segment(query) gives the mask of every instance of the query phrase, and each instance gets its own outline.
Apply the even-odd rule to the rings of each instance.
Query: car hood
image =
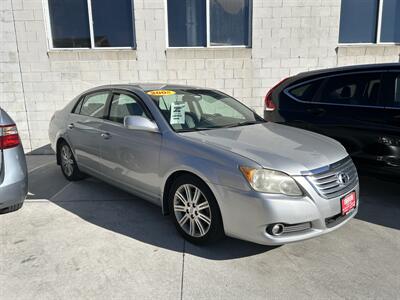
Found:
[[[262,167],[281,171],[291,175],[300,175],[308,171],[332,164],[348,156],[347,152],[340,143],[330,138],[315,133],[300,129],[269,122],[265,123],[231,128],[225,128],[202,131],[182,133],[185,137],[225,149],[257,162]]]

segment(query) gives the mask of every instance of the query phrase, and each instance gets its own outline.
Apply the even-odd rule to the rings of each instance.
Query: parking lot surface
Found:
[[[28,197],[22,209],[14,213],[0,215],[0,299],[232,299],[400,299],[400,183],[361,175],[361,201],[359,213],[356,218],[335,232],[307,241],[276,247],[263,246],[228,238],[213,246],[199,247],[184,241],[178,234],[169,218],[161,215],[160,208],[145,201],[92,178],[71,183],[64,179],[53,156],[28,156],[30,189]]]

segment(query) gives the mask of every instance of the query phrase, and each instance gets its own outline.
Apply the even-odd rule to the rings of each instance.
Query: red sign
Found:
[[[356,206],[356,192],[352,191],[354,192],[352,192],[341,199],[341,207],[342,215],[346,215],[352,211]]]

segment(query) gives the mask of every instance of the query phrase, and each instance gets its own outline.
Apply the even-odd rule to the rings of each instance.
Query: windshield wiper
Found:
[[[189,132],[200,131],[207,130],[216,129],[212,127],[207,128],[203,128],[199,127],[197,128],[191,128],[181,129],[177,129],[176,132]]]
[[[225,128],[229,128],[243,126],[252,125],[257,124],[266,123],[266,121],[246,121],[238,123],[224,125],[220,126],[206,127],[199,127],[183,129],[179,129],[175,130],[178,132],[187,132],[200,131],[216,129]]]
[[[233,124],[229,124],[225,126],[222,127],[227,128],[228,128],[244,126],[258,124],[265,123],[265,121],[246,121],[242,122]]]

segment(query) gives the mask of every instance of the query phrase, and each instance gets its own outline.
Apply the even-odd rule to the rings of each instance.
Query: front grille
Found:
[[[327,199],[333,198],[341,195],[349,191],[354,188],[358,181],[358,176],[356,168],[350,157],[348,157],[340,161],[329,166],[329,169],[306,177],[320,196]]]

